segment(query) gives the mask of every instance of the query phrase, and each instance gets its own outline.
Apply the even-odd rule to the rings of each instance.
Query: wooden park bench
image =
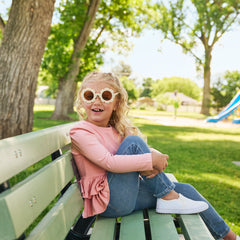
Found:
[[[156,239],[170,240],[179,239],[178,231],[182,232],[186,239],[205,240],[213,239],[201,218],[198,214],[192,215],[181,215],[173,216],[170,214],[156,214],[154,210],[145,210],[135,212],[128,216],[116,219],[99,217],[94,217],[83,219],[81,215],[81,211],[83,207],[83,201],[78,186],[76,182],[72,164],[72,156],[70,150],[70,142],[69,131],[75,123],[69,123],[1,140],[0,141],[0,240],[27,239],[58,240],[63,239],[71,240],[84,239],[98,240],[119,239],[127,240]]]

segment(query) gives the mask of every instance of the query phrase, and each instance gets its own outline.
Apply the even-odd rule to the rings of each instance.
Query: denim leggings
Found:
[[[146,208],[156,208],[156,199],[165,196],[172,190],[174,190],[193,200],[198,200],[208,202],[209,208],[200,214],[205,223],[215,239],[218,239],[223,237],[229,232],[230,228],[219,215],[207,200],[190,184],[180,183],[176,182],[172,183],[165,174],[164,172],[158,173],[155,177],[148,179],[145,177],[139,177],[139,172],[117,173],[108,172],[107,178],[110,190],[110,200],[107,209],[100,215],[107,217],[118,217],[127,215],[134,211]],[[121,144],[116,154],[121,155],[125,155],[149,153],[150,150],[146,143],[139,137],[134,135],[132,135],[125,138]]]

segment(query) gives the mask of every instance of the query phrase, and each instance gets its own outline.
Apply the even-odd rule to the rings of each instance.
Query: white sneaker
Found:
[[[195,201],[185,197],[181,194],[179,194],[179,198],[178,199],[168,200],[164,200],[160,198],[157,199],[157,203],[156,210],[157,213],[163,213],[182,214],[192,214],[201,212],[207,209],[208,208],[208,204],[206,202],[202,201]]]

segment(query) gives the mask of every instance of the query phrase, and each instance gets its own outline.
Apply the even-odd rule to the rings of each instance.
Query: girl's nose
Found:
[[[100,102],[101,104],[101,100],[99,96],[98,95],[95,99],[94,103],[97,103],[95,102],[99,103]]]

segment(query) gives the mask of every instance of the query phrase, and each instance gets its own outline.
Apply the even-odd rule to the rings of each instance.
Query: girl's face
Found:
[[[116,109],[117,103],[117,95],[115,90],[108,84],[104,82],[95,83],[91,82],[86,84],[86,86],[82,91],[81,100],[87,116],[86,120],[100,127],[107,127],[108,124],[113,111],[114,110]],[[109,98],[110,100],[111,94],[113,99],[109,101],[108,102]],[[106,89],[106,91],[103,91],[103,89]],[[95,98],[93,98],[93,97],[95,93]],[[110,91],[107,90],[108,88]]]

